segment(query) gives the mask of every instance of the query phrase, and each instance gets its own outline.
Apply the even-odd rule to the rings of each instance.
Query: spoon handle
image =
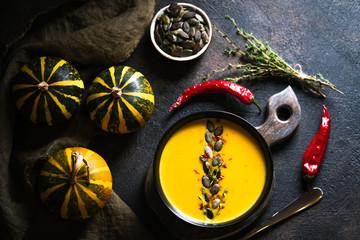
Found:
[[[319,188],[316,187],[305,193],[288,205],[280,211],[276,213],[266,222],[262,225],[252,230],[245,235],[239,240],[243,240],[248,239],[265,229],[301,211],[313,205],[319,201],[322,197],[323,195],[323,191]]]

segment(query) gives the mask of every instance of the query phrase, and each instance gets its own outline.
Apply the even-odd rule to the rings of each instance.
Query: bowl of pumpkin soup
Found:
[[[210,111],[193,114],[178,121],[164,135],[156,151],[153,171],[156,188],[163,202],[174,215],[184,221],[196,226],[208,228],[215,228],[227,226],[255,219],[262,211],[268,202],[273,186],[273,164],[268,144],[260,133],[247,121],[231,113],[219,111]]]

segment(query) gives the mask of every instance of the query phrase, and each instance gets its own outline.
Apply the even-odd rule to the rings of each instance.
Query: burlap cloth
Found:
[[[11,94],[11,83],[22,65],[37,57],[49,55],[60,57],[72,63],[79,71],[86,85],[102,70],[110,66],[119,64],[130,56],[142,37],[153,15],[155,4],[154,0],[78,0],[74,1],[70,0],[47,12],[36,17],[28,29],[7,45],[7,51],[3,52],[1,60],[0,111],[0,239],[153,239],[152,234],[125,203],[113,192],[106,206],[97,214],[88,220],[77,222],[63,220],[50,214],[43,208],[36,189],[37,166],[40,161],[61,148],[72,146],[87,146],[98,131],[90,123],[83,103],[80,111],[66,124],[49,128],[41,128],[29,123],[17,115],[15,107]]]

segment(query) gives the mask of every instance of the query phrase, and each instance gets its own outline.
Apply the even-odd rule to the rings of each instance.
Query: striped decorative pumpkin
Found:
[[[51,126],[55,124],[63,122],[71,118],[74,113],[78,108],[81,102],[84,90],[84,85],[77,70],[65,60],[55,57],[40,57],[23,66],[18,77],[15,81],[12,88],[16,103],[17,109],[27,118],[34,123]]]
[[[39,177],[39,188],[41,200],[50,211],[60,215],[63,219],[74,219],[72,220],[86,219],[90,217],[105,205],[109,198],[112,191],[112,176],[109,167],[103,158],[96,153],[88,149],[80,147],[74,147],[61,150],[47,160],[44,164]]]
[[[130,67],[126,66],[112,66],[101,73],[96,77],[90,87],[87,102],[90,117],[96,124],[98,126],[105,131],[113,133],[127,133],[135,131],[141,128],[149,119],[154,108],[154,95],[149,82],[141,73]]]

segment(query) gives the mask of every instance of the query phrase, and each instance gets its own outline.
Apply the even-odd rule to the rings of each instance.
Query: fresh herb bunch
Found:
[[[225,19],[230,20],[233,24],[237,32],[237,34],[242,36],[246,42],[244,51],[232,41],[229,39],[228,35],[225,34],[213,24],[213,28],[222,35],[222,37],[226,39],[232,47],[230,47],[224,51],[230,55],[240,54],[240,59],[247,61],[248,63],[244,64],[240,62],[236,64],[229,64],[225,67],[217,70],[212,70],[209,74],[204,77],[204,81],[208,79],[213,75],[227,70],[236,69],[242,70],[242,76],[225,78],[224,80],[236,82],[246,79],[256,79],[271,76],[292,79],[300,83],[305,91],[313,93],[319,96],[326,97],[324,93],[324,85],[338,92],[344,94],[336,88],[337,87],[319,73],[315,75],[308,75],[303,73],[300,65],[296,64],[293,68],[281,58],[276,52],[272,50],[268,42],[263,43],[251,34],[246,32],[238,26],[234,19],[226,14]]]

